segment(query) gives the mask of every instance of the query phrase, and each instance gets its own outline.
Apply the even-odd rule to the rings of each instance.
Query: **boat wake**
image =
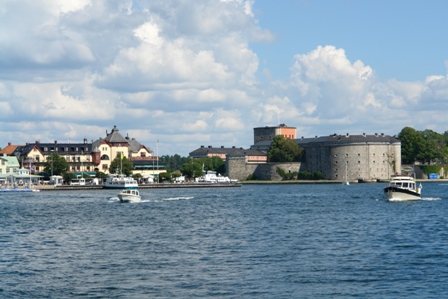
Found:
[[[189,200],[195,198],[192,196],[188,197],[174,197],[155,199],[143,199],[139,202],[133,202],[136,203],[143,203],[154,202],[173,201]],[[120,202],[120,199],[117,197],[116,196],[108,198],[108,201],[112,203],[119,202]]]
[[[422,197],[421,200],[429,201],[440,200],[443,198],[439,197]]]
[[[187,200],[195,198],[191,196],[192,197],[179,197],[163,198],[159,200],[161,201],[174,201]]]

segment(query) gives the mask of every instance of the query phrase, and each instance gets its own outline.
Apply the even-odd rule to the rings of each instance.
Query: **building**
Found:
[[[12,156],[8,156],[5,152],[0,157],[0,177],[11,174],[15,173],[19,170],[20,166],[19,162],[16,157]]]
[[[396,138],[383,134],[377,134],[371,135],[349,135],[351,134],[339,135],[335,134],[321,137],[297,139],[297,144],[305,149],[305,159],[306,163],[302,163],[301,170],[306,170],[312,172],[319,171],[323,173],[326,179],[335,180],[348,180],[373,181],[387,179],[392,175],[396,173],[401,173],[401,142]]]
[[[281,125],[269,127],[271,126],[269,126],[254,128],[254,144],[256,144],[263,141],[266,141],[270,143],[275,136],[282,135],[287,139],[296,139],[296,130],[298,130],[294,127],[288,127],[288,126],[284,124],[279,124]]]
[[[100,162],[96,170],[101,171],[105,173],[109,173],[109,169],[112,161],[118,156],[122,155],[130,160],[134,164],[133,174],[139,174],[145,179],[157,177],[162,172],[166,172],[166,166],[158,162],[158,157],[153,155],[154,152],[134,139],[128,136],[124,137],[121,134],[117,126],[114,126],[110,133],[106,131],[106,138],[100,138],[92,143],[93,149],[99,152]]]
[[[372,181],[385,179],[389,179],[392,174],[401,172],[401,142],[397,139],[388,135],[375,133],[374,135],[353,135],[347,134],[343,135],[333,134],[333,135],[310,138],[303,138],[296,139],[296,143],[301,147],[305,149],[305,162],[301,164],[300,171],[319,172],[323,173],[326,179],[335,180],[351,180]],[[253,133],[257,135],[254,139],[255,143],[250,148],[266,152],[269,150],[273,138],[280,134],[284,135],[283,128],[289,128],[288,134],[295,135],[294,128],[283,125],[271,127],[255,128]]]
[[[89,173],[93,175],[95,174],[95,168],[99,161],[99,156],[92,149],[92,144],[89,144],[86,139],[81,143],[59,143],[55,140],[54,143],[42,143],[38,141],[34,143],[27,143],[26,145],[17,147],[12,154],[19,160],[22,166],[29,169],[31,173],[38,172],[43,172],[45,167],[46,162],[51,161],[52,154],[57,154],[60,156],[64,157],[69,164],[69,172],[82,172]]]
[[[82,143],[59,143],[57,140],[52,143],[42,143],[38,141],[24,145],[13,145],[10,143],[1,151],[10,156],[15,156],[22,166],[31,170],[31,172],[43,172],[47,162],[51,161],[51,154],[57,154],[65,158],[69,165],[69,171],[79,175],[86,173],[93,176],[98,172],[109,173],[110,164],[116,157],[121,155],[131,160],[134,166],[133,174],[140,174],[144,177],[153,177],[166,170],[166,166],[158,163],[158,157],[153,156],[153,151],[141,144],[136,140],[127,136],[125,138],[121,135],[117,126],[114,126],[110,133],[106,130],[106,138],[101,138],[89,144],[85,138]]]

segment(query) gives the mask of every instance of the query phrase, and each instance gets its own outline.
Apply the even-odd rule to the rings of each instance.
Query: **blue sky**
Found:
[[[318,1],[300,0],[280,1],[281,5],[275,5],[271,0],[255,1],[254,11],[261,27],[268,28],[276,35],[276,41],[269,44],[257,44],[252,48],[263,57],[262,66],[270,69],[273,74],[285,77],[294,55],[311,51],[318,45],[331,45],[345,49],[347,57],[351,61],[359,59],[374,68],[376,74],[384,79],[413,80],[422,80],[427,76],[437,74],[446,75],[446,68],[444,63],[447,59],[448,47],[448,39],[444,35],[448,5],[447,1],[440,0],[428,1],[379,0],[375,1],[343,0],[322,0]]]
[[[102,137],[116,125],[122,134],[136,139],[151,149],[158,147],[159,154],[186,156],[201,145],[248,147],[253,144],[253,128],[281,123],[297,127],[298,135],[307,137],[334,134],[398,134],[406,125],[421,130],[430,129],[443,134],[448,127],[447,109],[448,93],[448,40],[445,29],[448,1],[387,1],[323,0],[319,1],[281,0],[125,0],[121,1],[91,0],[61,1],[33,0],[0,0],[0,146],[30,142],[81,142],[85,137],[90,141]]]

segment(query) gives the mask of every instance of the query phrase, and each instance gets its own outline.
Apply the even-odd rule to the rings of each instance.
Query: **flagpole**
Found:
[[[158,144],[159,140],[157,139],[156,147],[156,151],[157,165],[158,175],[157,179],[157,183],[159,183],[159,173],[160,175],[158,164]]]

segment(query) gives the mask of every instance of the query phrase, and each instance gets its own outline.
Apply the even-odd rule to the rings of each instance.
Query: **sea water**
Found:
[[[58,191],[22,194],[0,193],[0,298],[442,298],[448,296],[448,184],[425,183],[422,200],[411,202],[387,202],[383,194],[384,184],[354,184],[347,186],[337,184],[287,185],[244,185],[239,188],[168,189],[141,189],[142,203],[120,204],[114,191],[103,190],[81,191]]]

